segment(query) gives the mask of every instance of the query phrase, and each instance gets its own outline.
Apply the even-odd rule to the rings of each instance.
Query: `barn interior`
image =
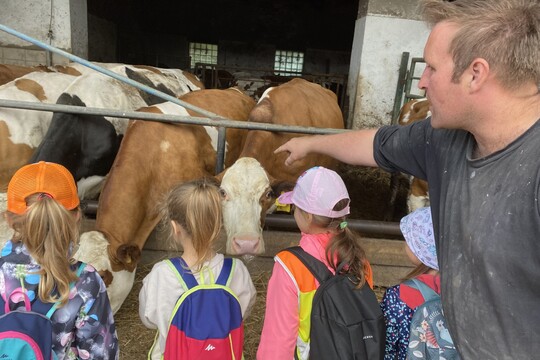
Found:
[[[189,69],[201,78],[207,87],[222,88],[237,85],[257,99],[267,87],[284,82],[295,76],[305,77],[335,91],[345,116],[348,104],[345,94],[354,30],[358,9],[358,0],[347,0],[336,2],[325,0],[288,2],[284,0],[274,1],[213,1],[181,2],[166,0],[156,1],[150,6],[142,0],[130,1],[126,0],[114,1],[95,0],[88,2],[88,58],[93,61],[151,65],[159,67]],[[209,44],[217,46],[215,57],[190,57],[194,50],[190,48],[190,44]],[[276,51],[284,52],[288,58],[279,60],[284,62],[295,61],[294,57],[301,56],[301,64],[295,63],[292,69],[276,72]]]
[[[357,23],[366,0],[300,0],[294,1],[276,0],[272,2],[229,0],[186,2],[159,0],[151,3],[140,0],[87,0],[86,5],[88,24],[88,60],[102,62],[114,62],[186,69],[204,76],[206,68],[193,66],[190,56],[190,43],[213,44],[218,48],[214,66],[209,69],[225,71],[248,86],[258,78],[255,88],[243,89],[252,91],[255,97],[255,89],[276,81],[285,81],[292,76],[308,76],[335,91],[345,91],[349,75],[361,73],[354,65],[360,63],[351,56]],[[396,196],[394,209],[390,208],[390,175],[371,169],[343,165],[340,170],[349,190],[353,204],[351,219],[382,220],[393,210],[391,220],[396,221],[405,213],[408,180],[400,177],[400,191]],[[160,237],[153,235],[145,246],[145,257],[138,268],[134,287],[121,309],[115,316],[121,343],[121,358],[132,359],[146,358],[146,352],[152,343],[155,332],[144,327],[138,318],[138,293],[142,280],[155,262],[172,254],[164,252]],[[273,263],[273,255],[282,248],[298,241],[298,233],[268,228],[265,236],[270,244],[268,253],[255,259],[246,260],[258,292],[257,304],[246,324],[245,358],[254,360],[264,316],[266,288]],[[410,269],[402,253],[401,242],[382,238],[371,239],[366,236],[364,242],[368,256],[375,270],[379,292]],[[303,54],[301,71],[275,71],[277,51]],[[389,86],[382,86],[379,80],[375,103],[381,104],[381,89],[388,88],[392,98],[395,91],[395,81]],[[357,108],[363,110],[387,120],[388,111],[371,111],[363,104]],[[93,229],[95,223],[90,216],[84,220],[85,231]],[[344,115],[348,115],[346,97],[341,97],[340,102]],[[29,25],[28,15],[21,11],[21,23]],[[211,86],[224,86],[231,83],[210,80]],[[405,0],[393,3],[392,12],[396,11]],[[13,23],[14,29],[31,30],[18,23]],[[383,69],[388,73],[397,73],[397,66],[390,69]],[[391,55],[399,62],[400,51]],[[40,25],[50,25],[48,17]],[[388,17],[379,17],[385,21],[393,20]]]
[[[340,63],[330,56],[334,53],[351,53],[354,26],[358,9],[358,0],[344,0],[337,2],[329,0],[299,0],[292,2],[284,0],[269,1],[201,1],[193,2],[162,0],[152,2],[152,7],[144,0],[119,0],[112,2],[104,0],[88,0],[88,14],[97,22],[108,22],[116,35],[116,44],[111,44],[111,49],[98,50],[98,44],[90,38],[100,35],[89,29],[89,60],[102,61],[114,61],[184,68],[189,57],[188,42],[218,44],[220,53],[233,53],[228,57],[219,57],[221,65],[252,67],[265,64],[274,65],[274,56],[266,58],[257,51],[258,46],[284,50],[306,52],[313,50],[329,53],[326,59],[306,59],[306,66],[313,64],[315,69],[337,70],[349,63]]]

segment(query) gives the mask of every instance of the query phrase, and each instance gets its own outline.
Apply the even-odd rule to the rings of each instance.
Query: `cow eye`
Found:
[[[268,190],[265,195],[265,196],[267,199],[271,199],[271,198],[275,197],[273,190]]]
[[[224,200],[227,199],[227,195],[226,191],[222,188],[221,189],[220,187],[219,192],[221,196],[223,200],[224,198]]]

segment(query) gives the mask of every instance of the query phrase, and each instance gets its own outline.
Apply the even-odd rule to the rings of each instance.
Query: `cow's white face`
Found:
[[[265,252],[265,247],[262,232],[263,220],[266,212],[272,203],[273,195],[267,173],[257,160],[246,157],[239,159],[225,171],[221,184],[221,188],[225,196],[223,203],[223,217],[227,238],[226,253],[236,255],[250,254],[255,255]]]
[[[115,313],[119,310],[132,288],[135,276],[135,271],[131,272],[125,270],[117,272],[113,272],[109,258],[108,251],[108,247],[109,243],[102,233],[97,231],[90,231],[82,234],[80,240],[79,247],[73,258],[82,261],[93,266],[100,274],[108,274],[104,276],[113,278],[104,281],[108,283],[107,291],[113,313]]]

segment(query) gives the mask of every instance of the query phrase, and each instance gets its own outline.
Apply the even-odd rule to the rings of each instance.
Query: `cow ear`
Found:
[[[217,184],[220,186],[225,173],[225,170],[220,173],[214,176],[214,180],[215,179]]]
[[[274,193],[276,197],[279,197],[282,193],[291,191],[295,188],[295,183],[288,181],[283,181],[275,180],[271,182],[271,186]]]

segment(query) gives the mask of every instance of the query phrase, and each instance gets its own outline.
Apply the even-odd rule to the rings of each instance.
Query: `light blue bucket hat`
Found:
[[[431,211],[430,207],[425,207],[416,210],[401,219],[400,226],[401,231],[405,239],[407,244],[415,256],[424,264],[432,269],[439,270],[432,220]]]

